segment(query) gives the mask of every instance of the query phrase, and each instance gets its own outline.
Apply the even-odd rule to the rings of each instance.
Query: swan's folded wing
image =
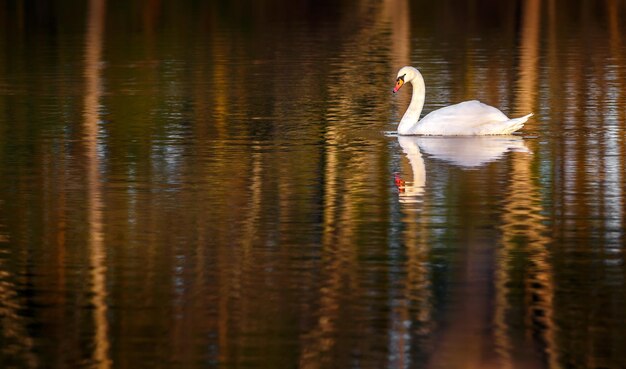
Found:
[[[486,134],[482,130],[485,125],[508,121],[510,119],[498,109],[480,102],[476,100],[472,100],[449,106],[433,111],[425,116],[420,122],[417,134],[456,135]]]

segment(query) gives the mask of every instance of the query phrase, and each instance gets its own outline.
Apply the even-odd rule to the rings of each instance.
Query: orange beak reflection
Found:
[[[395,86],[393,90],[393,93],[395,93],[400,90],[404,83],[403,77],[399,77],[396,82]]]

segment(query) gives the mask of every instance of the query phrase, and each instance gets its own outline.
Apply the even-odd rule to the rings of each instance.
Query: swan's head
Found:
[[[400,90],[400,89],[405,83],[410,82],[420,73],[416,68],[409,66],[405,66],[400,69],[397,75],[396,83],[392,93],[395,93]]]

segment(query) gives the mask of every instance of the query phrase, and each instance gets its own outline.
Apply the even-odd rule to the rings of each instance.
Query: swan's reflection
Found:
[[[455,137],[403,136],[398,136],[398,141],[409,161],[413,175],[412,182],[405,181],[396,174],[395,181],[399,191],[400,203],[412,203],[421,202],[426,180],[426,172],[422,152],[434,158],[442,160],[461,167],[468,168],[477,167],[499,159],[508,151],[523,152],[529,152],[521,136],[489,136]]]

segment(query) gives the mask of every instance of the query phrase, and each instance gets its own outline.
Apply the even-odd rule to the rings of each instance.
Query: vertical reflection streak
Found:
[[[212,52],[214,53],[214,58],[215,62],[213,65],[212,76],[214,85],[213,89],[220,92],[214,94],[213,109],[214,118],[213,125],[216,131],[215,133],[216,137],[224,137],[226,134],[226,127],[227,117],[229,112],[228,107],[228,95],[224,92],[229,90],[227,76],[229,71],[227,67],[228,64],[227,59],[228,51],[225,46],[229,44],[219,32],[213,31],[216,35],[213,44]]]
[[[106,263],[103,240],[102,201],[102,192],[100,186],[98,147],[98,116],[99,101],[101,97],[101,72],[100,67],[102,51],[105,11],[105,0],[90,0],[85,48],[85,72],[86,92],[84,102],[84,140],[86,161],[89,240],[90,261],[92,284],[92,304],[94,308],[94,324],[95,330],[93,359],[97,368],[105,369],[111,366],[108,322],[107,318]]]
[[[339,181],[339,158],[337,146],[337,135],[335,127],[330,126],[326,135],[325,166],[324,172],[325,182],[324,186],[323,241],[323,278],[319,293],[319,309],[316,315],[317,321],[316,328],[303,336],[302,352],[299,360],[301,369],[313,369],[328,366],[331,362],[330,351],[335,345],[334,333],[336,329],[335,325],[339,308],[339,300],[341,281],[342,261],[340,255],[340,243],[345,242],[337,233],[343,226],[338,216],[337,202],[339,202],[340,193],[338,189]]]
[[[506,262],[511,256],[510,244],[500,248],[496,254],[496,266],[494,274],[495,297],[494,318],[494,340],[495,344],[494,350],[498,357],[500,368],[505,369],[513,368],[512,357],[512,350],[513,346],[509,337],[506,318],[506,312],[510,309],[510,305],[507,299],[507,295],[509,282],[508,271],[506,266]]]
[[[337,233],[349,225],[343,225],[339,216],[337,204],[340,200],[339,181],[339,155],[337,147],[337,135],[336,129],[330,122],[326,138],[324,178],[323,237],[322,281],[319,290],[319,307],[316,316],[317,321],[313,330],[304,334],[301,338],[303,348],[299,360],[299,367],[305,369],[313,369],[330,366],[331,360],[331,351],[335,344],[334,333],[336,329],[336,321],[339,308],[339,302],[341,283],[342,261],[340,255],[341,243],[345,242],[349,244],[350,240],[344,241]]]
[[[412,366],[410,355],[413,337],[410,331],[411,326],[406,323],[413,321],[411,314],[411,306],[427,300],[420,299],[427,290],[427,284],[422,280],[428,275],[423,266],[422,259],[423,248],[420,242],[422,237],[414,236],[427,234],[416,229],[421,227],[422,223],[417,222],[414,212],[407,212],[405,219],[409,227],[403,237],[407,255],[406,267],[406,276],[401,286],[403,290],[398,295],[400,300],[393,303],[390,318],[388,340],[388,363],[390,368],[408,368]],[[411,64],[411,27],[409,3],[405,0],[388,0],[384,2],[383,13],[383,18],[391,21],[392,51],[391,55],[393,68]],[[429,311],[425,303],[421,311]],[[422,317],[417,317],[418,323],[423,322]],[[413,176],[417,175],[414,169]]]
[[[242,230],[243,234],[241,249],[238,253],[238,260],[237,264],[232,266],[231,284],[236,294],[240,313],[235,326],[235,331],[237,335],[237,342],[240,347],[245,347],[249,344],[247,340],[253,326],[254,326],[249,313],[255,310],[252,299],[247,294],[247,288],[249,281],[246,277],[257,273],[255,262],[255,240],[259,235],[263,203],[262,193],[264,181],[264,175],[262,147],[260,142],[253,142],[251,160],[251,175],[249,187],[250,196],[248,213]],[[242,365],[243,356],[238,356],[236,364]],[[220,318],[225,320],[227,315]]]
[[[543,338],[544,350],[547,357],[548,367],[553,368],[558,367],[554,333],[554,314],[553,307],[554,287],[552,267],[549,260],[549,253],[547,247],[551,240],[547,235],[549,231],[545,225],[541,200],[540,189],[533,180],[532,161],[522,156],[517,155],[512,158],[512,174],[508,192],[510,195],[504,207],[502,228],[503,246],[499,251],[496,273],[496,313],[495,313],[499,351],[503,361],[510,360],[512,347],[506,331],[505,314],[510,307],[507,301],[509,276],[509,263],[514,258],[513,254],[521,239],[529,256],[528,271],[524,281],[526,309],[527,338],[532,339],[536,334],[534,321],[540,321],[543,328],[538,335]],[[541,13],[541,0],[528,0],[523,8],[520,50],[520,75],[517,92],[518,107],[520,111],[532,111],[536,106],[535,102],[538,88],[537,78],[539,47],[539,36]]]
[[[610,161],[611,171],[614,178],[611,183],[608,195],[612,197],[604,199],[610,209],[609,214],[613,214],[613,219],[607,226],[612,229],[623,229],[626,219],[624,215],[626,203],[622,184],[626,170],[625,160],[626,150],[626,138],[624,134],[618,134],[614,132],[626,132],[626,114],[623,109],[615,109],[624,106],[624,75],[624,66],[622,54],[622,41],[620,29],[619,10],[618,0],[607,0],[607,9],[609,29],[609,44],[612,61],[610,69],[605,75],[605,79],[609,79],[606,96],[611,107],[607,107],[605,117],[615,121],[608,138],[611,142],[611,153],[605,160]],[[609,77],[610,72],[615,74]]]
[[[519,105],[519,113],[527,114],[533,107],[536,96],[539,47],[540,15],[541,7],[540,0],[527,0],[523,9],[520,51],[520,66],[519,70],[520,76],[517,89]]]

